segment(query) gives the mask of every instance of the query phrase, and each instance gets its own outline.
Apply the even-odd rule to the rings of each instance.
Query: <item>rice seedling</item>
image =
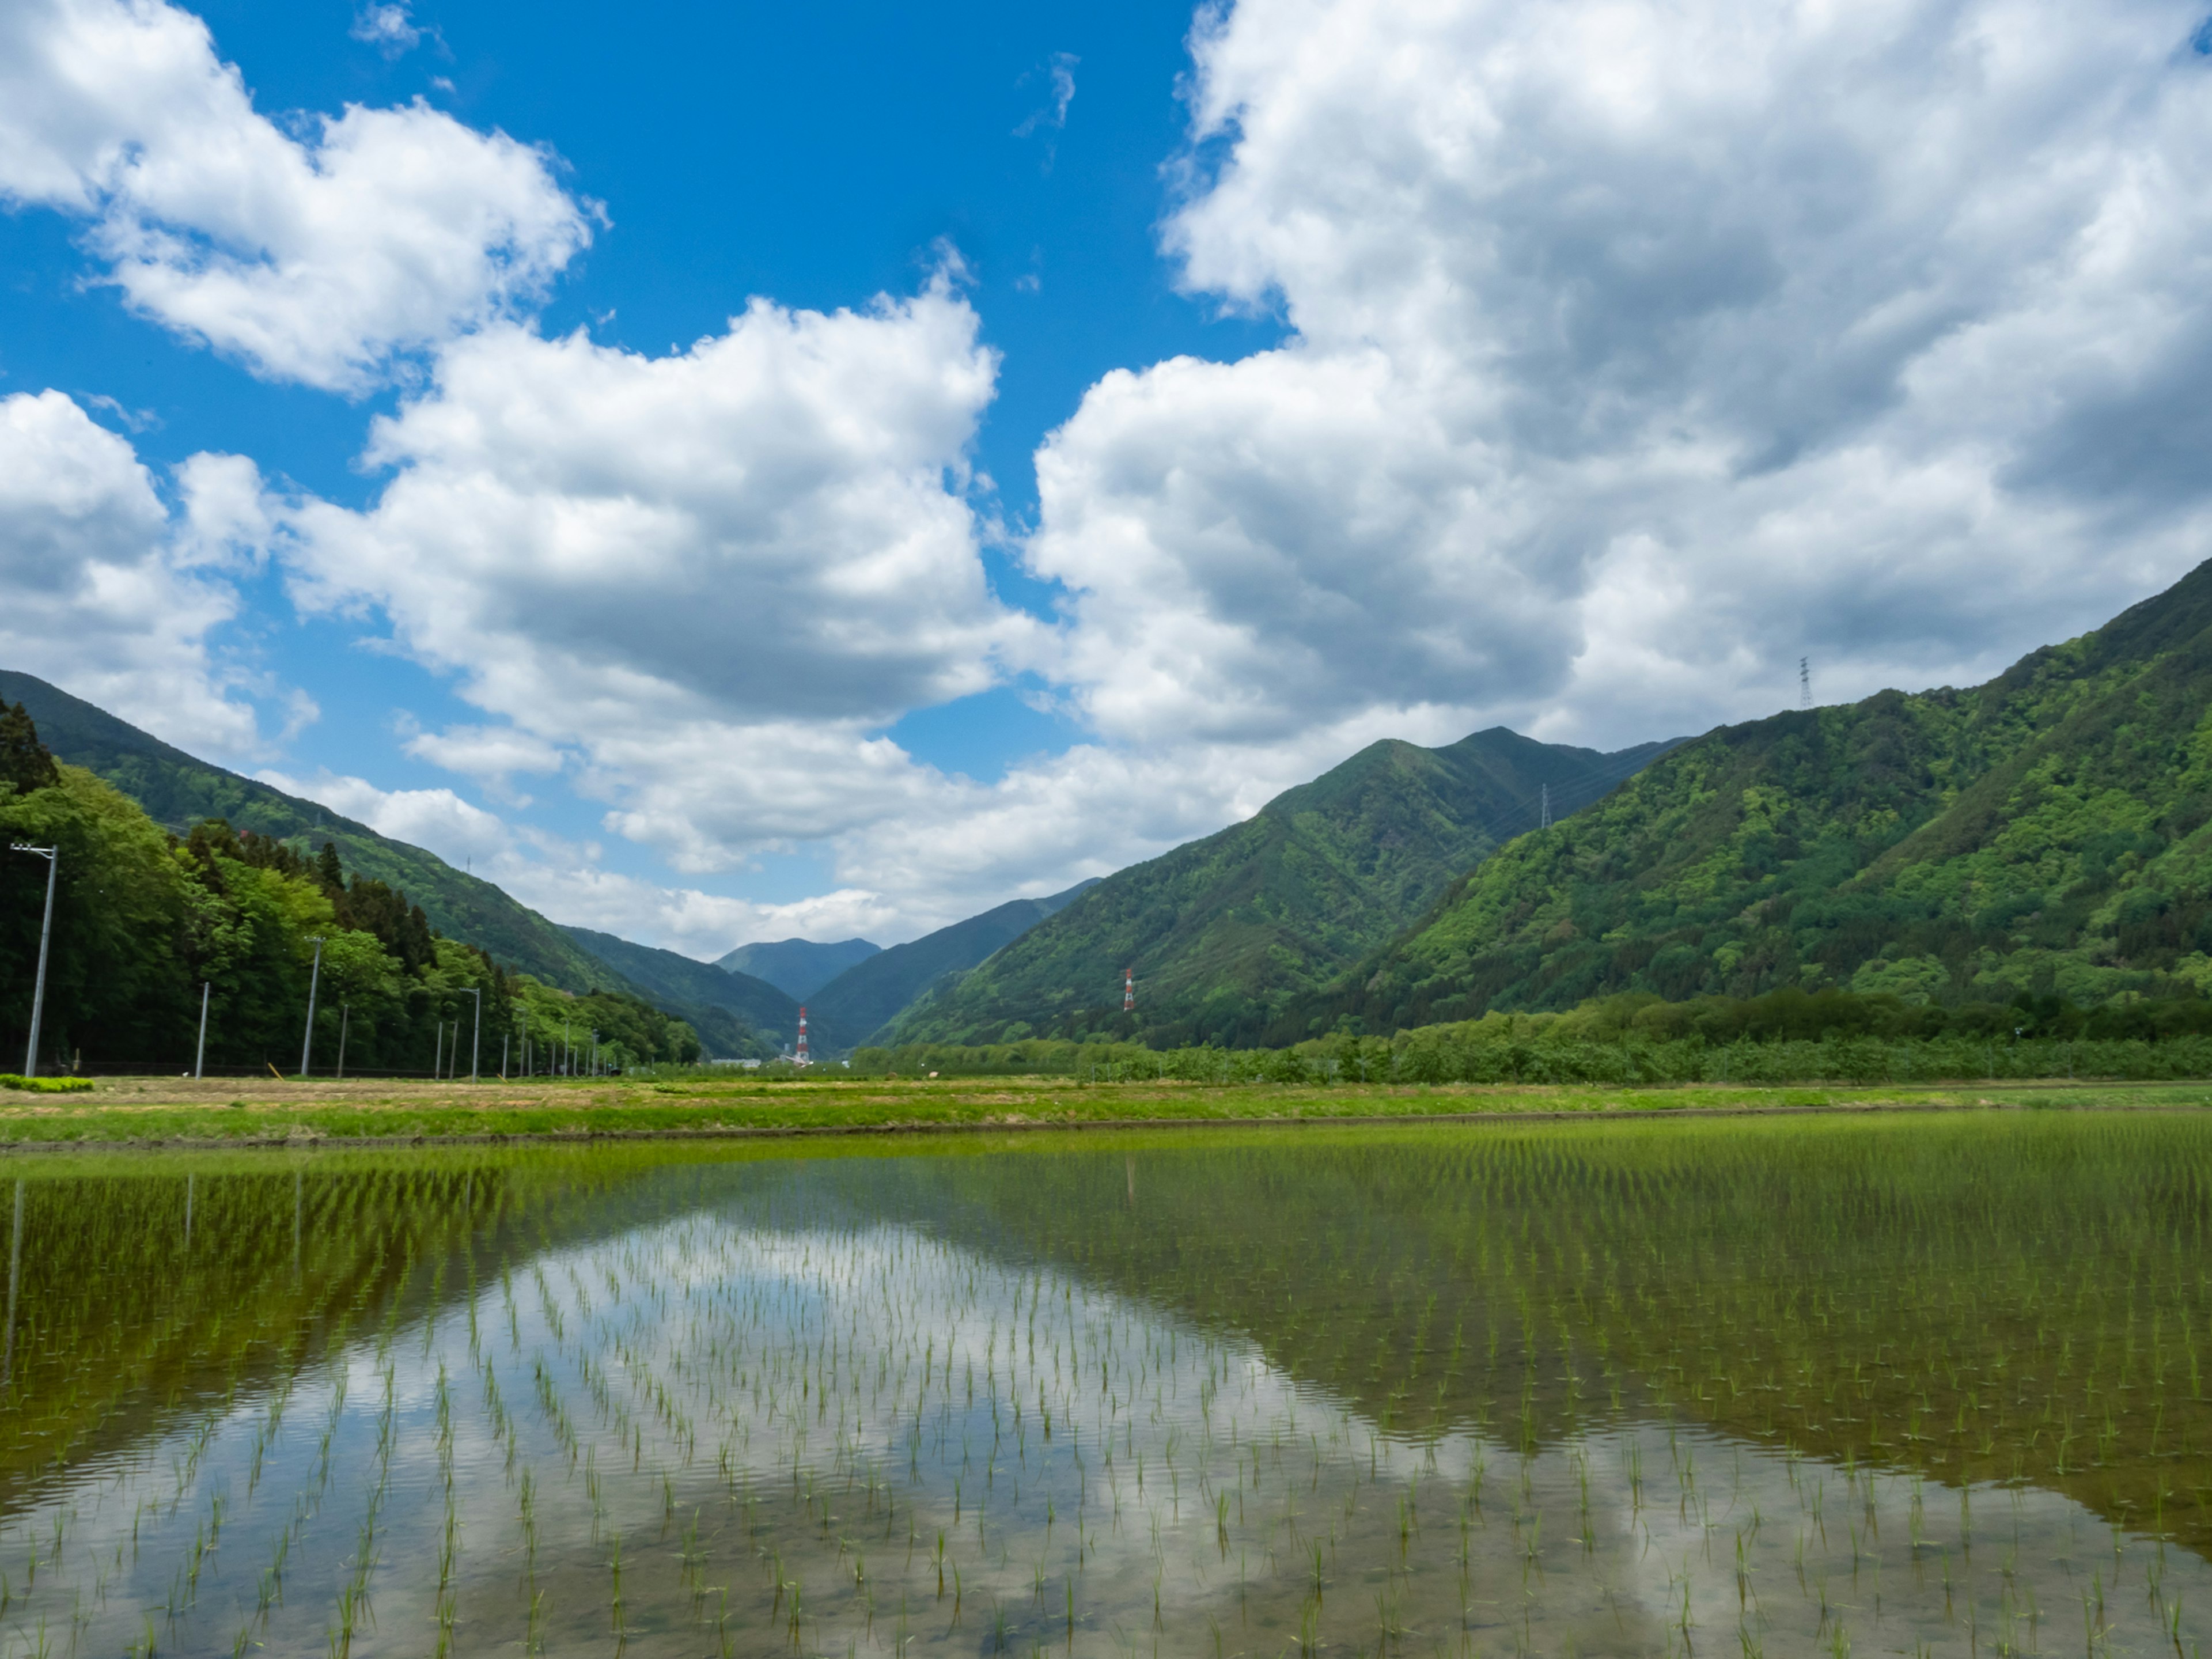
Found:
[[[237,1650],[235,1608],[265,1651],[583,1652],[627,1641],[735,1653],[1211,1650],[1662,1651],[1724,1638],[1747,1652],[1976,1651],[2048,1635],[2047,1607],[2080,1602],[2093,1650],[2187,1653],[2212,1602],[2212,1403],[2203,1396],[2212,1127],[2197,1119],[2051,1116],[1854,1122],[1615,1124],[962,1148],[955,1156],[795,1156],[778,1148],[530,1150],[64,1166],[28,1178],[17,1386],[0,1403],[0,1465],[17,1493],[0,1516],[0,1617],[21,1632],[64,1620],[82,1650]]]

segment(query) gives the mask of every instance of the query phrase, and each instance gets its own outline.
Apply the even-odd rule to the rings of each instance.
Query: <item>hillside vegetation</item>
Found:
[[[1704,995],[1840,987],[1915,1004],[2009,1003],[2021,995],[2087,1006],[2128,999],[2197,999],[2212,980],[2212,565],[2095,632],[2033,653],[1996,680],[1973,690],[1882,693],[1855,705],[1787,714],[1721,729],[1674,749],[1605,799],[1543,832],[1523,835],[1456,882],[1423,923],[1297,1009],[1276,1041],[1324,1027],[1382,1033],[1504,1010],[1561,1009],[1608,993],[1645,992],[1674,1003]]]
[[[866,1042],[923,994],[947,986],[1097,884],[1088,880],[1060,894],[1040,898],[1014,900],[908,943],[891,947],[854,963],[815,993],[809,1006],[824,1030],[851,1042]],[[832,1045],[817,1038],[817,1046],[827,1054]]]
[[[55,763],[21,707],[0,708],[0,841],[59,848],[38,1060],[42,1071],[86,1064],[180,1073],[196,1063],[204,986],[208,1066],[297,1071],[313,991],[315,1068],[418,1072],[496,1072],[504,1055],[519,1065],[526,1040],[541,1072],[555,1052],[586,1056],[596,1032],[602,1058],[612,1065],[696,1060],[700,1046],[690,1028],[635,997],[607,988],[579,997],[500,965],[477,947],[442,937],[404,891],[343,864],[334,842],[309,859],[283,842],[206,819],[179,837],[154,823],[137,804],[88,769]],[[27,1035],[46,899],[47,865],[20,854],[0,865],[0,1038],[12,1066]]]
[[[1279,1023],[1284,1011],[1417,919],[1454,878],[1509,837],[1538,823],[1546,787],[1555,814],[1596,799],[1665,749],[1656,742],[1613,754],[1535,742],[1498,727],[1433,750],[1396,740],[1376,743],[1316,781],[1278,796],[1251,819],[1109,877],[1027,932],[956,983],[915,1003],[877,1041],[995,1042],[1036,1036],[1110,1035],[1167,1048],[1194,1042],[1249,1042]],[[1121,1013],[1122,972],[1133,967],[1138,982],[1135,1017]]]
[[[795,1030],[799,1006],[780,989],[750,975],[714,966],[664,949],[638,945],[611,934],[568,926],[562,930],[594,957],[611,964],[655,1002],[694,1026],[708,1053],[721,1058],[774,1058]]]
[[[347,869],[406,890],[440,933],[477,946],[549,984],[578,993],[605,985],[632,989],[611,967],[575,945],[561,928],[489,882],[457,870],[427,850],[391,839],[321,805],[205,763],[31,675],[0,669],[0,698],[21,704],[56,759],[88,769],[138,804],[156,825],[181,835],[203,820],[220,817],[237,830],[315,848],[334,842]]]
[[[824,943],[793,938],[779,941],[755,942],[738,946],[716,960],[714,966],[764,981],[799,1003],[808,1001],[815,993],[851,967],[876,955],[883,948],[860,938]]]

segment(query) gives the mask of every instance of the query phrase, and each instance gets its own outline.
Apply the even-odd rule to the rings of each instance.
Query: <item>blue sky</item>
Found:
[[[0,655],[216,759],[289,783],[493,875],[550,915],[710,957],[750,937],[907,937],[1021,893],[1048,893],[1217,828],[1380,736],[1440,743],[1492,723],[1607,748],[1786,706],[1805,653],[1822,700],[1982,677],[2033,645],[2089,628],[2212,553],[2204,447],[2212,340],[2195,270],[2212,247],[2205,21],[2191,5],[1876,2],[1853,13],[1573,0],[1540,10],[1474,0],[1405,13],[1330,0],[1247,0],[1196,18],[1188,6],[724,7],[449,4],[23,0],[0,28]]]

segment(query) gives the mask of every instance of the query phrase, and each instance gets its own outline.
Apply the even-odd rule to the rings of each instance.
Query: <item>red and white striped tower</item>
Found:
[[[811,1064],[807,1029],[806,1008],[803,1006],[799,1008],[795,1057],[795,1065],[804,1067]]]
[[[1133,991],[1133,968],[1125,969],[1124,1012],[1133,1012],[1134,1004]]]

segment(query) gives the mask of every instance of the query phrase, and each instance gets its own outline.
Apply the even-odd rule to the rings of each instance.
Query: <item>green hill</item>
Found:
[[[325,807],[198,759],[31,675],[0,669],[0,699],[23,703],[55,758],[89,770],[137,802],[156,823],[181,834],[204,818],[223,817],[236,830],[307,844],[310,851],[335,842],[346,868],[404,890],[441,933],[487,951],[498,961],[566,990],[632,989],[623,975],[574,942],[561,928],[489,882],[453,868],[424,849],[392,840]]]
[[[724,1058],[775,1058],[795,1030],[799,1006],[781,990],[751,975],[723,969],[665,950],[637,945],[613,935],[574,927],[562,929],[586,951],[611,965],[662,1007],[693,1025],[710,1054]]]
[[[1048,897],[1014,900],[908,943],[890,947],[854,964],[814,994],[809,1008],[830,1027],[862,1044],[918,998],[951,975],[961,975],[1097,884],[1093,879]]]
[[[1595,799],[1666,749],[1657,742],[1614,754],[1541,744],[1498,727],[1434,750],[1394,740],[1376,743],[1316,781],[1278,796],[1251,819],[1110,877],[1032,928],[954,985],[915,1003],[878,1041],[983,1042],[1090,1032],[1139,1038],[1159,1047],[1206,1040],[1243,1043],[1280,1024],[1287,1009],[1420,917],[1451,881],[1505,839],[1538,823],[1545,788],[1557,813]],[[1121,1012],[1122,974],[1133,967],[1138,978],[1136,1014]]]
[[[2212,563],[2094,633],[2033,653],[1994,681],[1973,690],[1880,694],[1856,705],[1785,714],[1718,730],[1676,748],[1600,804],[1503,849],[1450,889],[1425,921],[1297,1010],[1299,1026],[1349,1021],[1378,1032],[1500,1010],[1564,1008],[1591,996],[1643,991],[1669,1000],[1833,986],[1944,1004],[2056,996],[2082,1004],[2130,996],[2197,996],[2212,980]]]

